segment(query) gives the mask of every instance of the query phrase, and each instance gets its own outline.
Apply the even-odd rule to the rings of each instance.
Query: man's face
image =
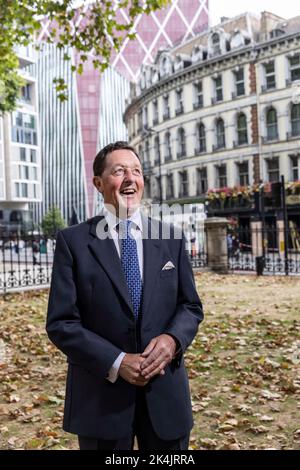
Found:
[[[140,162],[136,155],[131,151],[127,149],[120,149],[114,151],[107,155],[106,160],[106,166],[101,176],[94,176],[93,182],[98,191],[102,193],[105,204],[111,204],[115,209],[117,215],[122,215],[129,216],[139,207],[144,189],[144,181]]]

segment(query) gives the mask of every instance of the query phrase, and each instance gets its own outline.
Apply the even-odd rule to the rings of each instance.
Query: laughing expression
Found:
[[[131,150],[125,149],[121,149],[111,152],[106,158],[106,166],[101,176],[94,176],[93,182],[98,191],[102,193],[106,205],[112,205],[116,211],[116,215],[120,216],[124,213],[126,218],[131,215],[140,205],[141,200],[144,188],[144,182],[140,160],[136,156]]]

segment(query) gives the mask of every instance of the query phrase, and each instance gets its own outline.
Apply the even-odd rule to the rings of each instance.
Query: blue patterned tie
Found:
[[[121,262],[122,266],[126,279],[129,292],[133,307],[134,315],[137,319],[139,313],[142,291],[142,283],[139,266],[137,248],[136,240],[130,235],[131,221],[129,220],[122,220],[119,225],[119,233],[121,236]]]

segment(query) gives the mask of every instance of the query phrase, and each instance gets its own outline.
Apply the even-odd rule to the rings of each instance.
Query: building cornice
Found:
[[[199,62],[175,73],[158,82],[145,90],[137,97],[132,100],[128,105],[124,113],[124,121],[135,112],[142,104],[144,105],[164,94],[167,94],[173,90],[216,73],[229,69],[237,65],[244,65],[250,63],[258,63],[266,58],[270,56],[274,56],[274,48],[278,49],[278,55],[290,51],[291,42],[295,43],[300,46],[300,31],[292,34],[285,35],[252,45],[247,46],[207,60],[203,62]]]

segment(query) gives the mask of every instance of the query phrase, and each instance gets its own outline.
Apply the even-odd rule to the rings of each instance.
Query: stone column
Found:
[[[213,217],[205,220],[205,225],[207,240],[207,251],[208,267],[213,271],[224,273],[228,273],[228,257],[227,236],[227,232],[228,220],[224,218]]]
[[[278,247],[280,256],[284,256],[285,252],[285,248],[284,231],[284,221],[282,220],[277,219],[277,234]]]
[[[251,221],[250,225],[251,227],[251,237],[252,253],[253,257],[262,256],[263,254],[263,250],[262,229],[262,222],[260,221]]]

